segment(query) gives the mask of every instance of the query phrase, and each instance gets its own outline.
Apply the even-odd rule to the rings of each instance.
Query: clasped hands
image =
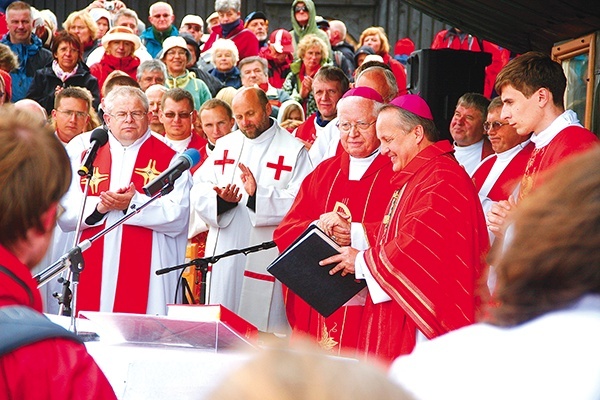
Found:
[[[332,275],[341,271],[341,275],[354,274],[356,268],[354,268],[357,250],[349,246],[351,243],[351,227],[350,216],[341,211],[332,211],[321,215],[317,226],[341,246],[340,254],[335,255],[320,261],[319,265],[324,266],[337,263],[337,265],[330,270],[328,274]]]
[[[239,192],[239,188],[234,184],[228,184],[222,188],[215,185],[213,188],[219,197],[228,202],[233,203],[237,203],[241,200],[242,196]],[[239,163],[238,166],[242,172],[240,176],[244,186],[245,191],[247,192],[249,196],[253,196],[256,192],[256,188],[257,186],[256,181],[252,173],[248,167],[242,163]]]
[[[101,192],[99,196],[100,201],[96,207],[99,213],[105,214],[111,211],[122,211],[127,210],[136,190],[134,184],[130,183],[128,187],[120,188],[116,192],[108,191]]]

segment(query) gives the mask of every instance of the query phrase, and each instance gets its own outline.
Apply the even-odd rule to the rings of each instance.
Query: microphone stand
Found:
[[[77,285],[79,281],[79,275],[84,268],[84,262],[82,252],[90,248],[93,242],[112,231],[148,206],[157,199],[171,192],[174,188],[174,182],[168,182],[145,203],[138,207],[134,205],[130,207],[133,211],[125,215],[113,224],[75,246],[54,263],[38,274],[34,276],[38,284],[38,288],[45,284],[68,267],[72,274],[73,282],[71,316],[71,328],[74,333],[77,333],[75,322],[77,298]]]
[[[61,276],[57,281],[62,284],[62,290],[60,294],[56,292],[52,294],[58,301],[59,305],[59,310],[58,315],[68,316],[72,316],[71,302],[73,298],[73,293],[77,289],[76,285],[78,282],[79,271],[77,265],[83,262],[82,258],[80,261],[81,250],[75,252],[81,233],[81,226],[91,180],[93,167],[88,172],[81,177],[87,178],[84,186],[82,199],[78,216],[72,248],[67,254],[70,255],[69,260],[64,260],[75,264],[73,267],[68,269],[66,278]],[[74,319],[71,317],[71,327],[74,331]],[[70,281],[73,281],[73,291],[70,290]],[[77,279],[72,279],[72,274],[77,274]]]
[[[264,242],[260,244],[240,249],[233,249],[219,255],[201,258],[197,258],[186,263],[161,269],[156,271],[156,275],[161,275],[176,270],[183,269],[189,266],[195,266],[195,269],[201,273],[201,284],[200,282],[201,293],[200,304],[206,304],[206,294],[208,265],[213,264],[223,258],[239,254],[247,255],[251,253],[260,251],[272,248],[276,246],[275,241],[270,241],[268,242]]]

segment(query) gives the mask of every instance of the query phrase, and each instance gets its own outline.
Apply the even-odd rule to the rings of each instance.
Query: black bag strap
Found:
[[[16,306],[10,306],[0,307],[0,356],[2,356],[24,346],[40,341],[51,338],[63,338],[72,340],[78,343],[83,343],[81,339],[75,334],[52,322],[44,315],[26,306],[18,305]]]

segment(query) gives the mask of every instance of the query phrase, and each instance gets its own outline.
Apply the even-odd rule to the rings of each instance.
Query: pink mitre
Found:
[[[382,97],[378,92],[373,89],[369,87],[357,87],[349,90],[344,94],[342,98],[353,97],[360,97],[383,103],[384,101]]]
[[[389,103],[410,112],[419,116],[425,119],[434,120],[431,111],[428,105],[424,99],[418,95],[414,94],[407,94],[395,98]]]

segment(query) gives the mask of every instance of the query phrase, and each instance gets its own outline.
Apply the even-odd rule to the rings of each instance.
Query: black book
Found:
[[[319,266],[319,261],[339,253],[340,246],[315,225],[310,225],[298,238],[267,267],[267,271],[275,277],[322,315],[327,318],[366,286],[365,280],[356,281],[353,274],[342,277],[340,271],[334,275],[329,275],[329,271],[336,265]]]

